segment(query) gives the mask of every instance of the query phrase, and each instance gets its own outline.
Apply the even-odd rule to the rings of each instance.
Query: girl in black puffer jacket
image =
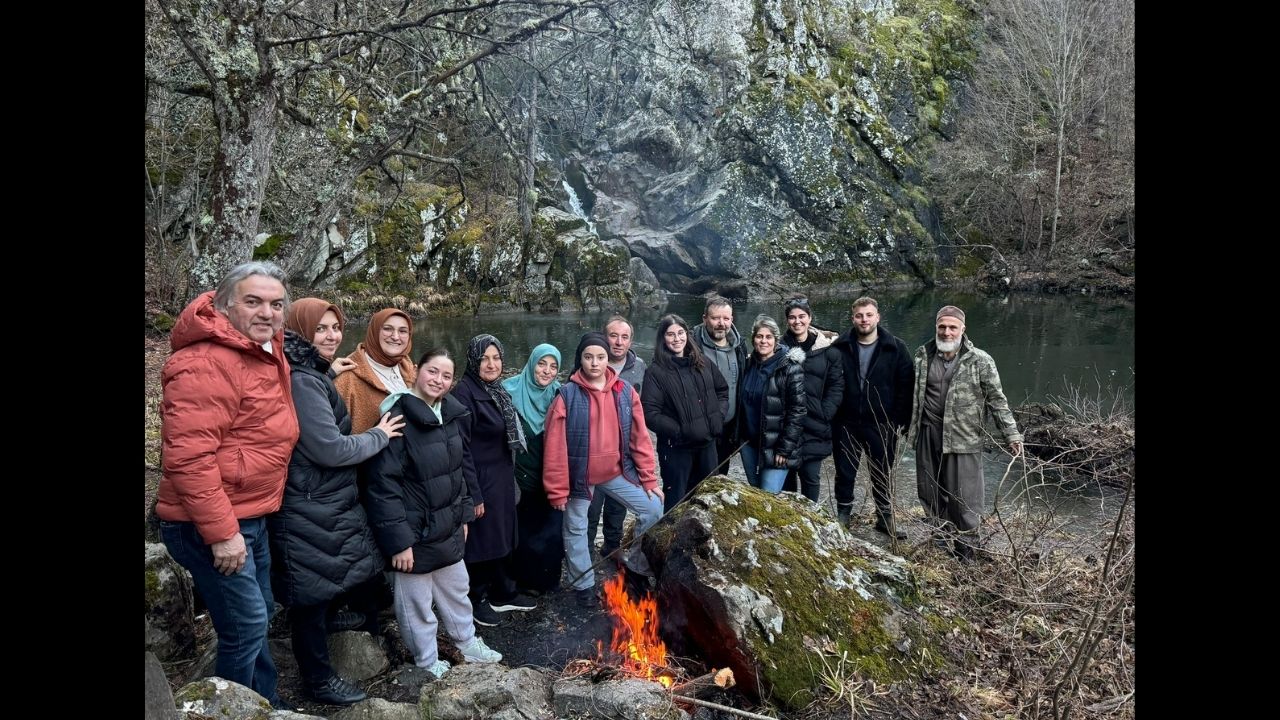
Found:
[[[715,440],[721,435],[728,406],[728,384],[715,364],[706,361],[692,338],[688,323],[678,315],[668,314],[660,318],[653,362],[647,367],[641,395],[646,423],[658,436],[657,451],[664,491],[664,512],[669,511],[705,477],[714,471],[718,463]]]
[[[395,609],[402,639],[418,665],[439,678],[451,667],[447,661],[439,658],[436,636],[438,623],[433,601],[445,630],[469,662],[499,662],[502,656],[476,637],[471,603],[468,598],[469,578],[463,559],[468,524],[475,515],[470,487],[475,481],[475,468],[460,425],[470,412],[451,395],[455,364],[444,349],[429,350],[419,362],[413,388],[389,395],[379,410],[405,416],[404,437],[393,439],[388,448],[368,462],[365,469],[368,479],[366,505],[377,542],[394,570]]]
[[[801,460],[799,452],[803,434],[803,422],[807,413],[803,366],[804,354],[803,350],[790,350],[779,342],[780,331],[776,322],[767,315],[759,315],[753,324],[751,333],[753,348],[740,386],[738,411],[740,437],[746,441],[740,452],[749,484],[772,493],[780,492],[789,469],[797,467]]]

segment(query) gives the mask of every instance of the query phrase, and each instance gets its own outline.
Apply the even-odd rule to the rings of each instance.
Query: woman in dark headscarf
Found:
[[[511,556],[516,543],[516,512],[515,453],[527,447],[522,424],[511,396],[500,383],[505,353],[501,344],[493,335],[483,334],[472,339],[468,345],[466,371],[452,395],[472,412],[462,423],[463,437],[469,445],[476,469],[476,486],[471,488],[476,512],[466,544],[465,560],[470,577],[472,603],[475,622],[489,627],[502,622],[500,613],[514,610],[527,611],[537,607],[533,601],[518,592],[511,572]]]
[[[564,553],[562,534],[563,512],[551,508],[543,486],[542,473],[545,417],[561,385],[557,378],[562,356],[555,346],[543,343],[535,347],[521,373],[502,382],[503,387],[509,392],[521,421],[526,441],[526,450],[517,451],[515,473],[521,496],[517,506],[518,542],[514,552],[512,565],[517,587],[527,592],[541,594],[557,589],[561,578]]]

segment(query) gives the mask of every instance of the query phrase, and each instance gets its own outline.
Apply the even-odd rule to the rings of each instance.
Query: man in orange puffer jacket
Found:
[[[174,352],[162,371],[163,402],[162,413],[163,473],[156,507],[162,538],[171,555],[191,573],[197,590],[207,604],[219,640],[216,675],[256,690],[274,706],[281,705],[276,690],[277,673],[267,643],[267,629],[273,606],[265,516],[280,509],[288,463],[299,433],[290,387],[290,368],[283,354],[282,330],[288,299],[283,271],[272,263],[252,262],[236,266],[215,290],[202,294],[183,310],[170,336]]]

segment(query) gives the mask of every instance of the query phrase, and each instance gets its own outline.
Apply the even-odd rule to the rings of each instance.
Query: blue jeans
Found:
[[[594,582],[589,544],[586,536],[588,511],[591,501],[587,499],[570,497],[567,503],[564,516],[563,537],[569,579],[575,591],[593,588]],[[621,475],[609,481],[592,487],[593,492],[603,492],[636,514],[635,538],[639,536],[660,519],[663,513],[662,501],[655,495],[649,496],[641,486],[633,484]],[[637,542],[633,550],[640,546]]]
[[[278,674],[268,647],[268,625],[274,606],[270,580],[270,557],[265,518],[239,520],[247,551],[245,566],[233,575],[223,575],[214,568],[211,547],[206,544],[193,523],[161,521],[161,537],[171,556],[191,573],[196,588],[208,609],[218,638],[218,653],[215,672],[217,676],[251,688],[277,707],[281,704],[277,691]]]
[[[762,452],[749,443],[742,445],[740,455],[748,483],[753,486],[774,494],[779,494],[788,473],[788,468],[758,468],[758,463],[762,462]]]

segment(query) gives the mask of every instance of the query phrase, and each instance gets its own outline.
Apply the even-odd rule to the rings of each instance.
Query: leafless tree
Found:
[[[463,160],[444,148],[467,122],[476,92],[476,70],[520,52],[533,37],[570,32],[577,16],[602,13],[609,5],[580,0],[352,0],[151,0],[147,7],[147,55],[148,119],[165,114],[160,104],[178,96],[203,100],[216,129],[208,148],[207,168],[191,168],[205,190],[196,221],[188,223],[191,293],[210,286],[227,268],[252,256],[263,213],[278,214],[289,238],[282,254],[290,271],[307,282],[324,269],[304,266],[359,178],[372,169],[394,185],[413,172],[446,172],[454,185],[463,186]],[[312,198],[300,211],[274,207],[268,189],[275,185],[285,194]],[[277,145],[287,128],[292,141],[283,156]],[[293,174],[311,166],[304,182]],[[156,226],[174,225],[157,215]]]

